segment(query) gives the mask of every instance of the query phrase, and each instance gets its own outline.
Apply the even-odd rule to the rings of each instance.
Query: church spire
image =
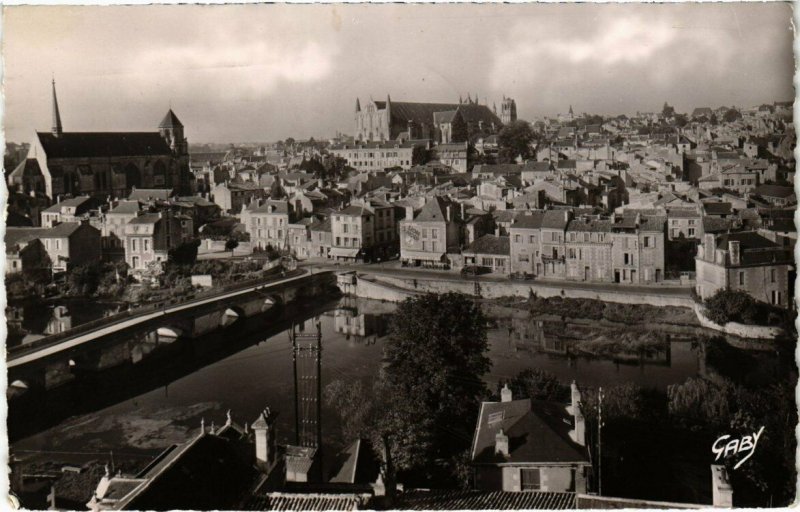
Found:
[[[52,126],[51,131],[53,135],[57,137],[62,135],[63,132],[57,99],[55,84],[54,78],[52,81],[52,100],[53,104],[52,117]]]

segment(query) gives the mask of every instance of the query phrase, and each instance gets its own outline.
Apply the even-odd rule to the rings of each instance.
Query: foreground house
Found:
[[[536,491],[563,492],[586,492],[591,462],[586,443],[585,421],[580,408],[580,393],[573,382],[572,389],[572,403],[568,406],[552,402],[536,401],[529,399],[513,400],[511,391],[506,385],[501,392],[501,402],[482,402],[474,436],[471,453],[475,486],[478,490],[519,492]]]

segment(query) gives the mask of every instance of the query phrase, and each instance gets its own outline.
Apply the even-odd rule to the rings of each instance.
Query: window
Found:
[[[541,489],[540,474],[540,468],[526,468],[520,470],[521,476],[521,491],[537,491]]]
[[[348,233],[349,226],[346,223],[342,225],[342,229],[343,233]]]
[[[629,255],[628,253],[624,253],[624,264],[626,265],[630,264],[630,260]]]
[[[438,230],[434,229],[432,229],[431,232],[431,238],[435,240],[436,239],[437,239]]]
[[[574,248],[570,248],[568,254],[570,259],[575,259],[576,255],[575,249]]]
[[[427,243],[424,239],[422,242],[422,251],[426,251],[427,249]]]
[[[146,252],[149,251],[149,241],[148,239],[144,239],[143,241],[144,249],[142,249]]]
[[[646,236],[643,239],[643,246],[646,248],[651,247],[650,237]]]
[[[530,235],[529,238],[529,243],[533,244],[534,242],[535,244],[535,237],[534,235]]]
[[[518,257],[518,261],[521,262],[529,262],[529,255],[523,254],[519,254]]]
[[[423,229],[422,232],[422,238],[428,238],[428,231],[427,229]]]
[[[771,269],[771,283],[776,283],[777,281],[777,270],[775,269]]]
[[[693,237],[695,236],[695,229],[693,228],[689,228],[688,231],[688,236]]]
[[[483,259],[482,257],[482,265],[484,266],[491,267],[493,263],[493,262],[492,258],[488,258],[484,257]]]
[[[743,272],[739,272],[738,279],[740,287],[741,286],[745,285],[744,284],[745,273]]]
[[[132,246],[131,245],[132,251],[136,252],[138,250],[137,247],[137,239],[135,238],[133,238],[131,242]]]
[[[522,239],[521,235],[517,234],[514,238],[515,243],[521,243]]]

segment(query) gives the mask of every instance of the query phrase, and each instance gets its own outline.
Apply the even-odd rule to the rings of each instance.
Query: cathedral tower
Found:
[[[501,115],[500,117],[503,124],[508,124],[513,122],[517,120],[517,110],[515,100],[511,98],[506,98],[504,95],[501,105]]]

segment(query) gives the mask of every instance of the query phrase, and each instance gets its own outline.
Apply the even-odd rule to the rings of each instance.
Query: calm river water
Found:
[[[112,384],[77,389],[72,397],[83,402],[76,415],[65,414],[45,430],[22,432],[12,444],[12,452],[34,458],[70,461],[103,458],[112,449],[118,457],[147,458],[173,443],[181,442],[200,429],[200,422],[222,424],[229,409],[235,422],[253,422],[264,406],[278,412],[278,436],[280,444],[294,442],[294,389],[292,348],[287,330],[265,337],[265,319],[251,317],[247,330],[221,331],[212,335],[220,345],[235,344],[239,348],[220,357],[211,357],[171,380],[140,392],[125,391],[119,398],[99,399]],[[577,357],[570,354],[570,341],[547,331],[558,332],[559,327],[526,320],[499,319],[489,332],[490,356],[494,366],[486,378],[491,387],[527,368],[538,368],[554,374],[565,384],[575,380],[586,387],[630,382],[661,388],[684,381],[702,370],[698,346],[690,341],[667,341],[663,350],[645,358],[624,363],[598,358]],[[343,298],[321,303],[314,314],[308,314],[297,328],[309,333],[319,321],[322,329],[322,387],[337,379],[349,381],[374,379],[379,372],[392,304],[357,299]],[[349,440],[342,440],[337,413],[323,405],[322,412],[323,442],[327,453],[339,451]],[[119,382],[121,390],[138,389],[134,382]]]

